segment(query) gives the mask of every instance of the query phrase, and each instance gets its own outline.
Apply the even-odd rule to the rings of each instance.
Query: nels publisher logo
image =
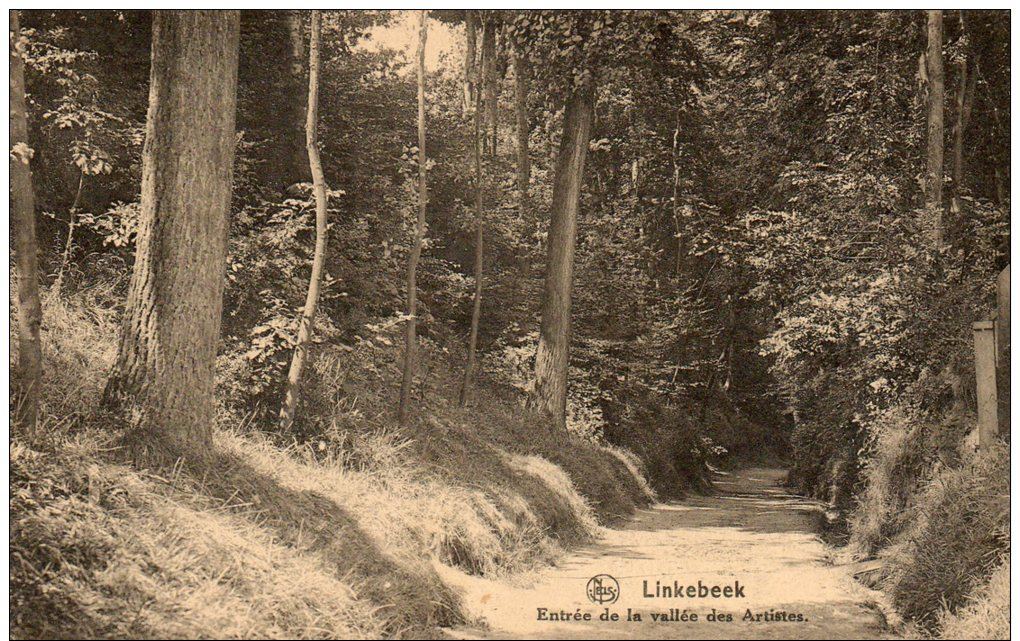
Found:
[[[587,597],[592,603],[603,605],[615,603],[618,599],[620,595],[620,587],[618,581],[613,577],[607,574],[601,574],[593,577],[588,581],[586,589]]]

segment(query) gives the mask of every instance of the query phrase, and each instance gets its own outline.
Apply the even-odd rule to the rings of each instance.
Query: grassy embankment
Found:
[[[44,307],[45,387],[39,436],[29,443],[14,425],[11,441],[11,624],[13,637],[357,637],[435,635],[438,626],[456,623],[464,617],[457,594],[440,580],[435,563],[487,578],[514,575],[553,561],[563,548],[596,538],[599,528],[652,499],[631,455],[590,443],[564,440],[531,414],[484,386],[472,407],[460,411],[453,400],[460,369],[437,349],[424,349],[429,375],[414,424],[402,433],[391,422],[396,388],[396,348],[365,341],[352,350],[324,348],[315,361],[305,409],[330,430],[331,439],[286,445],[223,410],[215,432],[215,464],[199,475],[186,469],[143,470],[124,463],[114,434],[96,404],[115,351],[115,319],[86,291],[66,301],[49,297]]]
[[[977,423],[975,417],[955,410],[935,417],[899,408],[888,413],[872,455],[864,470],[865,486],[851,519],[850,552],[860,558],[880,558],[883,564],[876,583],[890,594],[896,610],[910,622],[910,632],[922,638],[971,639],[1009,638],[1009,571],[1010,567],[1009,476],[1009,442],[999,443],[983,452],[975,451],[975,440],[970,428]]]

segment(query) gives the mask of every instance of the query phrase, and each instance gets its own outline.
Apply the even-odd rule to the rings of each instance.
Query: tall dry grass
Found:
[[[898,611],[932,634],[937,633],[943,619],[948,615],[955,615],[990,577],[1003,554],[1008,553],[1010,537],[1009,508],[1009,446],[1000,442],[986,451],[970,455],[960,467],[945,467],[936,471],[915,500],[911,513],[912,523],[885,553],[889,575],[886,583]]]
[[[954,613],[944,609],[939,614],[940,637],[944,639],[1010,639],[1010,574],[1011,564],[1008,554],[1003,556],[988,581],[970,595],[965,606]]]
[[[528,424],[515,410],[487,397],[466,412],[440,398],[422,411],[412,433],[400,433],[379,409],[389,393],[386,376],[360,378],[352,393],[339,393],[344,379],[361,374],[351,355],[328,354],[317,360],[308,411],[337,438],[291,442],[223,414],[215,431],[215,466],[199,474],[184,467],[157,473],[119,463],[117,434],[105,423],[97,402],[115,353],[116,317],[102,291],[93,290],[44,299],[44,393],[40,437],[30,442],[13,426],[11,462],[11,573],[12,633],[19,637],[96,637],[355,638],[431,636],[462,617],[458,600],[432,568],[438,562],[478,576],[499,577],[523,573],[554,560],[566,546],[596,537],[599,523],[645,499],[634,461],[585,443],[569,453],[538,424]],[[377,353],[370,362],[378,372],[386,363]]]

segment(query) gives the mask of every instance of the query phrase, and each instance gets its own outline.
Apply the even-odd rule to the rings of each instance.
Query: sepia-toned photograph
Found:
[[[1011,12],[981,9],[147,9],[9,9],[9,639],[1010,639],[1010,356]]]

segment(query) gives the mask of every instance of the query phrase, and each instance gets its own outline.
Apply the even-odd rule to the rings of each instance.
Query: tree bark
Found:
[[[418,144],[419,183],[418,204],[418,213],[412,250],[409,259],[407,277],[407,317],[403,374],[398,413],[399,425],[406,426],[409,419],[411,390],[416,369],[416,272],[421,253],[425,229],[427,201],[427,185],[425,111],[425,49],[427,38],[428,10],[420,10],[419,40],[417,52]]]
[[[179,458],[204,461],[211,449],[215,361],[221,321],[235,142],[235,116],[239,31],[239,11],[155,11],[154,15],[149,102],[143,158],[140,217],[135,262],[120,336],[117,359],[104,392],[104,405],[132,423],[126,443],[136,462],[158,466],[171,464]]]
[[[531,170],[529,145],[530,127],[528,108],[528,100],[530,76],[530,65],[526,57],[519,52],[514,60],[515,74],[515,107],[517,142],[517,175],[518,189],[520,194],[519,208],[522,217],[527,215],[529,207],[528,194],[530,182]]]
[[[497,82],[496,75],[496,49],[495,45],[496,31],[496,25],[491,17],[486,17],[483,21],[482,52],[482,61],[484,96],[485,109],[487,114],[484,135],[486,151],[493,158],[496,154],[496,137],[495,133],[498,114]],[[490,142],[490,127],[492,132]]]
[[[309,74],[306,127],[306,142],[308,162],[313,179],[313,188],[316,206],[316,236],[310,280],[305,303],[299,326],[297,341],[289,370],[286,396],[280,417],[280,430],[289,431],[294,423],[299,396],[299,386],[302,370],[309,359],[308,353],[323,273],[328,238],[327,219],[328,196],[317,141],[318,103],[320,63],[320,15],[318,10],[312,10],[309,58]]]
[[[548,239],[548,260],[541,316],[540,337],[535,362],[535,385],[530,404],[553,420],[557,427],[566,431],[567,382],[571,333],[571,301],[578,212],[584,165],[594,113],[595,99],[594,87],[587,83],[576,88],[565,105],[563,131],[556,164]]]
[[[15,264],[18,276],[18,357],[14,384],[15,417],[31,438],[36,429],[42,373],[41,333],[42,311],[39,292],[38,251],[35,228],[34,194],[30,164],[32,151],[28,144],[28,137],[24,71],[25,41],[22,40],[18,10],[10,10],[10,19],[10,88],[9,99],[11,148],[9,156],[12,208],[15,238]]]
[[[477,28],[478,20],[476,10],[465,10],[465,25],[466,41],[463,88],[464,92],[463,103],[463,112],[465,116],[470,113],[471,108],[476,105],[477,73],[476,63],[477,49]]]
[[[483,287],[484,249],[484,216],[483,201],[484,181],[482,161],[482,125],[483,115],[479,93],[476,101],[474,119],[474,160],[476,179],[476,200],[475,223],[476,229],[475,246],[475,267],[474,271],[475,285],[468,349],[464,377],[459,396],[459,406],[464,407],[467,402],[474,374],[478,331],[480,323],[481,299]]]
[[[942,198],[943,189],[944,129],[944,81],[942,47],[943,23],[942,10],[929,10],[927,24],[927,45],[926,60],[928,80],[928,116],[927,167],[925,221],[925,231],[931,246],[936,249],[941,248],[943,241]]]

